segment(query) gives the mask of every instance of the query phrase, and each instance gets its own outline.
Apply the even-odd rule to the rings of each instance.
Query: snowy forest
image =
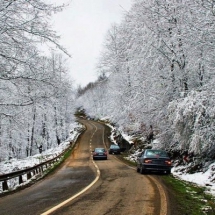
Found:
[[[151,127],[158,141],[157,147],[164,148],[169,151],[188,152],[200,157],[215,158],[215,75],[215,0],[195,0],[191,1],[185,0],[134,0],[131,9],[125,12],[123,19],[120,24],[113,24],[106,34],[101,54],[97,66],[99,77],[95,83],[90,83],[84,88],[78,90],[77,104],[85,110],[88,115],[96,119],[106,118],[121,131],[129,135],[140,134],[145,136]]]
[[[39,147],[42,146],[42,151],[58,145],[61,141],[65,140],[68,135],[69,129],[68,127],[74,119],[73,113],[74,91],[72,83],[68,77],[68,70],[66,67],[66,58],[70,56],[63,47],[58,43],[59,37],[50,26],[51,15],[61,11],[65,5],[56,7],[50,4],[46,4],[41,0],[28,1],[24,0],[19,0],[15,1],[9,0],[0,0],[0,98],[0,160],[14,158],[12,157],[21,158],[27,157],[39,152]],[[42,49],[46,49],[47,54],[43,54]],[[50,49],[47,47],[55,47]]]
[[[68,76],[69,72],[67,67],[66,60],[69,55],[64,47],[59,44],[59,37],[56,32],[52,30],[50,23],[52,14],[59,12],[63,9],[64,5],[58,7],[45,3],[41,0],[28,1],[24,0],[0,0],[0,142],[0,161],[14,157],[19,158],[27,157],[39,152],[39,146],[46,150],[56,146],[68,137],[69,126],[75,119],[74,114],[77,108],[83,108],[88,116],[97,119],[107,119],[119,130],[131,136],[137,134],[145,137],[152,128],[158,143],[157,147],[172,151],[189,152],[195,155],[215,159],[215,29],[215,0],[133,0],[132,6],[129,11],[125,11],[121,23],[112,25],[104,39],[103,47],[97,64],[98,80],[82,88],[75,89],[73,82]],[[49,54],[44,54],[42,50],[45,47],[56,47],[50,49]]]

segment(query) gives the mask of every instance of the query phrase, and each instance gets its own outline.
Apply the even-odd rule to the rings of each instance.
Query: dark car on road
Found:
[[[137,172],[139,172],[142,174],[143,174],[150,171],[155,171],[162,172],[168,174],[172,173],[171,172],[172,164],[170,159],[166,151],[162,150],[150,149],[146,149],[138,156],[137,161]]]
[[[111,144],[109,150],[109,154],[120,154],[121,150],[119,146],[115,144]]]
[[[107,152],[105,148],[95,148],[93,152],[92,150],[93,154],[93,160],[98,159],[103,159],[107,160]]]

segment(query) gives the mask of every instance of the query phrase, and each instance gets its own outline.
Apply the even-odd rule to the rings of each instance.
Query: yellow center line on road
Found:
[[[99,169],[96,163],[93,160],[91,156],[91,159],[96,169],[96,174],[97,172],[96,178],[92,181],[94,182],[92,182],[82,190],[68,199],[55,206],[47,211],[41,214],[42,215],[48,215],[55,211],[64,206],[68,203],[76,198],[85,192],[89,189],[97,182],[100,177],[100,173],[101,174]],[[92,138],[96,131],[97,131],[97,127],[94,125],[96,129],[91,138]],[[91,144],[90,142],[90,146],[91,148]],[[89,140],[92,141],[92,139]]]
[[[93,162],[97,170],[97,175],[93,182],[86,187],[81,191],[78,193],[74,195],[68,199],[59,204],[45,212],[40,215],[48,215],[62,207],[82,194],[94,185],[98,180],[100,176],[100,171],[98,167],[95,163],[93,160]]]

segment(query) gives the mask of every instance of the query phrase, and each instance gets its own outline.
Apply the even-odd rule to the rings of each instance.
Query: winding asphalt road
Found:
[[[85,120],[80,120],[86,126],[86,130],[80,137],[72,154],[57,171],[40,181],[34,185],[19,192],[0,198],[0,215],[35,215],[39,214],[46,215],[50,214],[55,215],[130,215],[138,214],[139,215],[170,215],[168,202],[168,198],[162,185],[159,181],[159,176],[138,174],[135,169],[119,161],[115,155],[108,155],[108,160],[100,160],[93,162],[91,155],[92,149],[96,147],[106,147],[110,144],[107,136],[108,130],[105,126],[99,123]]]

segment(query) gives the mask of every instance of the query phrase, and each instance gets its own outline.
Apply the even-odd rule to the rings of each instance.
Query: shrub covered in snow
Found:
[[[209,92],[205,90],[200,92],[193,91],[185,98],[171,102],[168,107],[169,113],[168,117],[170,121],[171,125],[171,129],[173,137],[170,145],[177,145],[178,149],[190,152],[192,152],[196,155],[212,158],[214,158],[215,152],[215,93],[214,89]]]

